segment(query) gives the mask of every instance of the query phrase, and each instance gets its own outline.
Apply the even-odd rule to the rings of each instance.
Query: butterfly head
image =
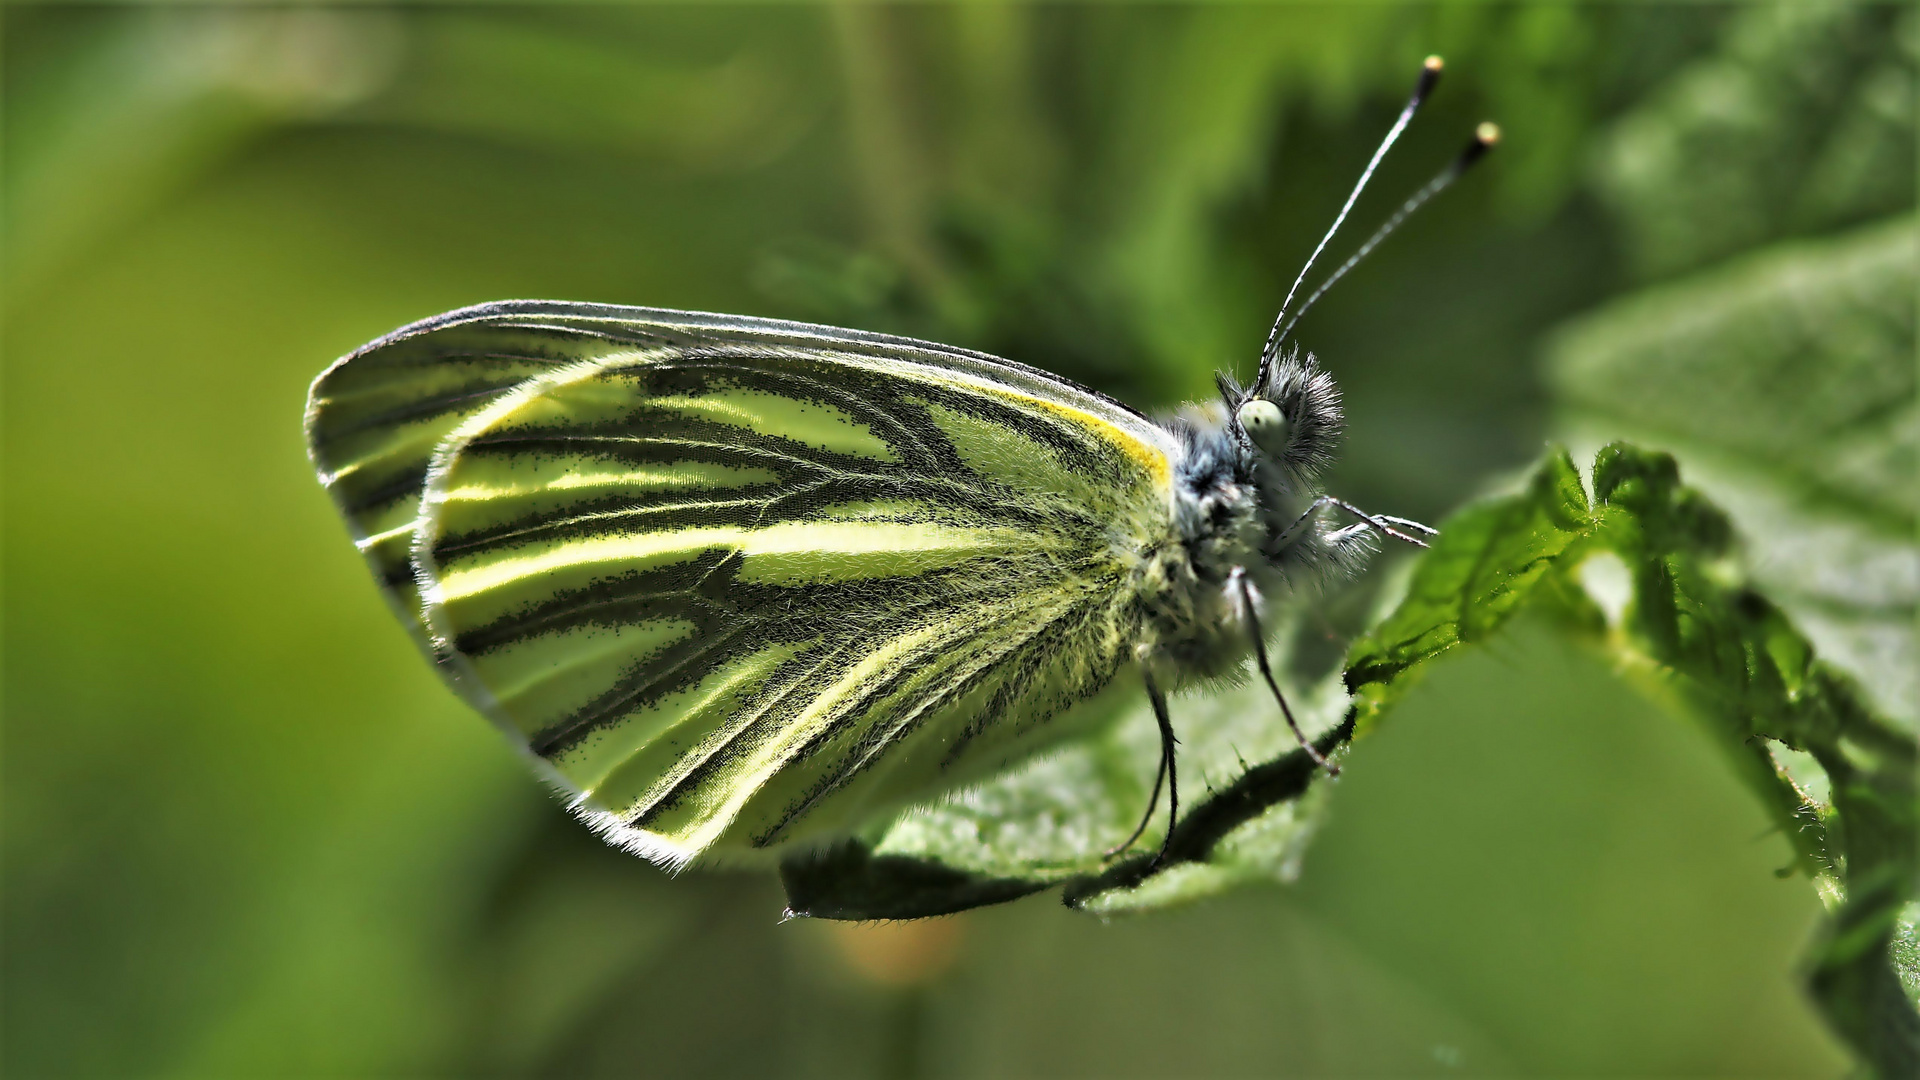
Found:
[[[1221,377],[1222,398],[1232,419],[1232,429],[1243,450],[1267,476],[1295,489],[1315,479],[1331,462],[1345,423],[1338,388],[1330,376],[1319,368],[1314,357],[1292,352],[1277,359],[1251,388],[1242,388],[1227,378]]]

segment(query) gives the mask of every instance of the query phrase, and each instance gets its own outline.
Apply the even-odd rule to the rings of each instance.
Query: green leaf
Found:
[[[1920,509],[1920,495],[1910,481],[1920,459],[1913,359],[1915,276],[1920,250],[1913,219],[1906,215],[1832,239],[1782,245],[1672,285],[1631,295],[1567,325],[1555,336],[1548,371],[1564,408],[1586,424],[1647,433],[1771,475],[1806,501],[1836,504],[1871,523],[1898,524]]]
[[[1473,504],[1450,520],[1416,569],[1400,606],[1351,651],[1345,677],[1355,694],[1346,719],[1315,739],[1329,753],[1372,731],[1431,665],[1450,651],[1485,640],[1518,612],[1533,611],[1610,658],[1618,669],[1703,723],[1793,840],[1835,917],[1810,960],[1808,981],[1828,1019],[1864,1059],[1891,1077],[1920,1062],[1920,1020],[1902,988],[1916,977],[1899,959],[1912,953],[1908,938],[1895,939],[1920,865],[1915,769],[1920,760],[1911,735],[1872,712],[1850,678],[1822,661],[1785,613],[1749,585],[1732,558],[1735,536],[1727,515],[1683,483],[1672,456],[1613,443],[1595,458],[1591,507],[1565,452],[1552,453],[1520,491]],[[843,848],[784,868],[793,913],[838,918],[896,918],[945,912],[1021,896],[1064,880],[1067,904],[1103,916],[1189,901],[1246,880],[1291,878],[1328,798],[1330,785],[1297,748],[1246,766],[1186,809],[1163,861],[1142,854],[1102,870],[1097,860],[1106,838],[1128,826],[1115,785],[1130,761],[1141,777],[1149,757],[1124,741],[1147,726],[1134,714],[1106,735],[937,808],[914,812]],[[1815,802],[1775,749],[1809,755],[1831,781],[1830,802]],[[1223,726],[1257,713],[1257,695],[1245,688],[1218,698],[1206,719]],[[1189,752],[1218,752],[1212,723],[1201,722]],[[1625,582],[1608,582],[1607,565],[1624,571]],[[1333,697],[1316,697],[1321,717]]]
[[[1915,543],[1920,432],[1913,357],[1920,246],[1911,212],[1915,171],[1913,97],[1920,19],[1911,8],[1837,4],[1747,8],[1733,22],[1718,54],[1694,63],[1619,122],[1597,160],[1600,190],[1626,228],[1643,274],[1692,274],[1627,296],[1562,327],[1546,356],[1563,437],[1580,446],[1625,437],[1673,452],[1725,517],[1679,483],[1673,458],[1609,449],[1596,464],[1596,496],[1605,505],[1606,545],[1625,565],[1613,634],[1617,646],[1648,661],[1638,672],[1673,688],[1719,735],[1798,847],[1834,916],[1809,962],[1810,988],[1831,1025],[1875,1070],[1892,1077],[1920,1072],[1920,958],[1913,942],[1916,860],[1915,731],[1920,728],[1920,662],[1916,662],[1915,616],[1920,607],[1920,546]],[[1866,220],[1873,223],[1814,239],[1752,245]]]
[[[1718,50],[1683,69],[1613,126],[1594,159],[1599,192],[1625,226],[1630,254],[1644,277],[1661,277],[1707,264],[1763,242],[1893,212],[1913,205],[1915,57],[1920,50],[1920,22],[1911,8],[1897,5],[1780,3],[1748,6],[1730,21]]]
[[[1920,554],[1914,545],[1915,473],[1920,466],[1920,409],[1915,400],[1914,327],[1919,252],[1913,220],[1906,218],[1861,229],[1835,239],[1785,244],[1678,282],[1629,296],[1563,327],[1550,346],[1547,372],[1561,404],[1561,431],[1576,446],[1622,436],[1672,451],[1687,462],[1689,477],[1729,512],[1743,538],[1755,582],[1788,611],[1826,657],[1854,675],[1877,710],[1912,725],[1920,712],[1920,665],[1915,664],[1914,617],[1920,594]]]
[[[1183,736],[1180,766],[1184,783],[1180,816],[1164,863],[1152,864],[1166,825],[1164,799],[1139,842],[1123,858],[1104,855],[1132,832],[1148,799],[1159,750],[1153,719],[1137,687],[1123,687],[1133,698],[1099,734],[935,806],[916,808],[837,848],[791,857],[781,866],[791,914],[843,919],[902,918],[936,914],[1007,900],[1062,883],[1068,903],[1100,915],[1150,909],[1193,900],[1248,880],[1292,879],[1325,803],[1323,776],[1289,734],[1264,686],[1247,685],[1213,696],[1177,695],[1172,702]],[[1310,690],[1288,689],[1296,715],[1324,753],[1335,750],[1347,740],[1346,697],[1335,674]]]
[[[382,91],[395,75],[403,45],[394,15],[377,11],[157,8],[86,25],[76,44],[35,58],[36,75],[9,101],[5,225],[9,239],[8,302],[17,306],[97,242],[210,172],[277,127],[346,111]]]
[[[1673,458],[1614,445],[1603,451],[1595,466],[1595,498],[1605,505],[1605,548],[1627,562],[1635,590],[1614,637],[1614,648],[1645,662],[1642,673],[1681,692],[1771,803],[1837,909],[1812,959],[1809,978],[1817,1001],[1837,1031],[1886,1076],[1910,1075],[1920,1067],[1920,1015],[1906,997],[1893,946],[1895,924],[1912,897],[1920,858],[1920,814],[1916,805],[1915,769],[1920,760],[1911,734],[1870,712],[1851,680],[1822,661],[1781,610],[1729,573],[1721,558],[1730,535],[1725,519],[1697,493],[1681,486]],[[1831,780],[1832,804],[1823,806],[1808,799],[1767,750],[1769,741],[1811,754]]]
[[[1555,561],[1589,529],[1588,501],[1570,457],[1558,451],[1534,474],[1521,494],[1473,505],[1448,521],[1419,568],[1404,603],[1350,652],[1346,680],[1357,700],[1359,727],[1362,732],[1412,684],[1420,666],[1459,645],[1486,639],[1515,612]]]
[[[872,848],[856,839],[835,846],[786,859],[779,871],[788,900],[788,916],[848,920],[903,919],[940,915],[1020,898],[1047,887],[1047,881],[1031,878],[994,878],[948,867],[930,859],[896,855],[875,855]]]

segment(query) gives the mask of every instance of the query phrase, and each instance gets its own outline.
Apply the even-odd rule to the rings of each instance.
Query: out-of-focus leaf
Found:
[[[16,303],[87,244],[135,217],[276,126],[328,116],[379,93],[395,74],[403,42],[401,24],[388,12],[321,9],[154,9],[131,19],[105,19],[63,61],[22,88],[8,82],[7,216],[9,301]]]
[[[1111,139],[1089,180],[1103,210],[1092,262],[1130,313],[1129,321],[1186,396],[1204,396],[1207,374],[1226,357],[1245,354],[1253,344],[1239,333],[1220,280],[1221,264],[1203,221],[1224,201],[1256,183],[1266,165],[1259,133],[1277,124],[1280,87],[1297,84],[1321,107],[1349,105],[1365,87],[1360,59],[1385,50],[1396,11],[1385,6],[1357,5],[1301,10],[1294,19],[1273,19],[1257,8],[1203,7],[1184,12],[1110,89],[1116,109]]]
[[[513,145],[551,150],[609,152],[642,160],[664,161],[698,173],[740,171],[767,164],[792,148],[827,110],[825,89],[789,70],[763,41],[747,40],[721,56],[703,56],[662,36],[657,19],[636,25],[617,9],[575,11],[560,19],[510,10],[429,9],[414,18],[411,64],[392,91],[360,111],[359,120],[471,135]],[[813,18],[780,16],[801,32],[813,28]]]
[[[1723,558],[1733,536],[1727,519],[1701,495],[1681,485],[1673,457],[1611,445],[1595,461],[1595,497],[1606,508],[1596,545],[1626,562],[1633,591],[1610,640],[1645,676],[1679,691],[1770,801],[1835,909],[1825,937],[1813,954],[1809,982],[1829,1021],[1863,1059],[1889,1078],[1920,1072],[1920,1015],[1903,990],[1900,956],[1893,948],[1896,923],[1913,896],[1920,863],[1920,804],[1916,804],[1916,748],[1913,734],[1873,714],[1851,680],[1823,661],[1782,611],[1731,573]],[[1831,804],[1814,804],[1767,750],[1771,742],[1813,755],[1831,782]]]
[[[1637,55],[1642,37],[1625,38],[1605,25],[1618,16],[1604,6],[1564,4],[1499,5],[1457,4],[1438,9],[1438,46],[1451,67],[1483,73],[1488,114],[1498,118],[1503,134],[1502,165],[1489,180],[1505,193],[1502,209],[1515,216],[1538,217],[1553,211],[1575,187],[1580,162],[1575,149],[1588,136],[1605,67],[1592,63],[1592,56],[1609,52]],[[1488,44],[1519,42],[1526,45],[1488,48]],[[1670,24],[1662,29],[1670,37],[1678,32]]]
[[[1224,203],[1261,184],[1286,101],[1301,97],[1322,111],[1346,111],[1383,76],[1373,59],[1394,50],[1410,24],[1391,7],[1289,9],[1187,8],[1125,10],[1091,23],[1062,11],[855,7],[835,15],[851,91],[849,159],[864,195],[866,244],[897,267],[897,287],[873,306],[821,304],[813,317],[893,329],[1033,358],[1069,376],[1100,382],[1134,379],[1159,396],[1205,394],[1222,357],[1253,354],[1261,327],[1243,314],[1211,221]],[[787,299],[862,292],[818,287],[830,264],[782,266],[764,277]],[[1096,31],[1108,35],[1099,63],[1041,66],[1058,39]],[[1402,70],[1409,86],[1421,53],[1415,52]],[[849,258],[846,269],[865,279],[868,268]]]
[[[1874,714],[1852,681],[1822,661],[1785,613],[1749,586],[1729,558],[1735,531],[1725,515],[1701,494],[1681,485],[1673,457],[1614,444],[1594,462],[1592,514],[1565,458],[1552,458],[1522,493],[1469,509],[1456,517],[1423,562],[1400,609],[1353,651],[1348,673],[1363,713],[1373,702],[1390,703],[1427,661],[1468,637],[1467,629],[1491,630],[1523,600],[1552,613],[1579,637],[1595,629],[1595,615],[1612,616],[1603,645],[1621,667],[1658,689],[1677,694],[1714,734],[1801,851],[1802,865],[1834,909],[1832,924],[1811,959],[1810,984],[1830,1023],[1864,1060],[1890,1078],[1920,1069],[1920,1019],[1904,988],[1920,979],[1912,964],[1910,942],[1894,933],[1913,894],[1920,842],[1915,790],[1916,747],[1912,733]],[[1831,783],[1830,802],[1815,802],[1769,747],[1808,753]],[[1625,591],[1589,585],[1594,561],[1626,565]],[[1504,578],[1512,586],[1491,591],[1479,583]]]
[[[1702,265],[1763,241],[1853,222],[1913,205],[1914,83],[1920,21],[1906,5],[1788,2],[1747,7],[1728,24],[1720,51],[1691,65],[1616,124],[1595,160],[1600,191],[1626,227],[1634,260],[1644,276],[1657,277]]]
[[[1916,404],[1913,354],[1920,247],[1911,218],[1875,225],[1832,240],[1796,242],[1614,303],[1565,327],[1550,348],[1548,373],[1562,403],[1564,431],[1578,444],[1620,435],[1672,450],[1688,462],[1690,478],[1730,512],[1751,552],[1754,577],[1815,641],[1824,657],[1854,674],[1878,709],[1911,725],[1920,714],[1920,666],[1915,657],[1914,618],[1920,595],[1920,550],[1914,545],[1915,473],[1920,467],[1920,404]]]
[[[1611,518],[1609,545],[1627,564],[1614,605],[1616,636],[1646,654],[1739,751],[1735,754],[1794,840],[1835,914],[1809,972],[1815,997],[1833,1028],[1885,1076],[1920,1072],[1920,971],[1911,942],[1915,862],[1914,731],[1920,728],[1920,665],[1914,629],[1920,579],[1913,477],[1920,462],[1920,422],[1913,358],[1920,245],[1910,210],[1915,183],[1914,72],[1920,52],[1920,17],[1909,7],[1820,3],[1745,9],[1732,23],[1717,55],[1696,62],[1619,123],[1597,161],[1600,188],[1631,237],[1642,273],[1658,276],[1724,259],[1725,263],[1614,302],[1561,328],[1549,345],[1547,370],[1567,437],[1589,445],[1624,436],[1673,451],[1732,523],[1678,486],[1670,460],[1623,453],[1603,454],[1595,486],[1601,499],[1635,509]],[[1727,259],[1750,245],[1879,217],[1879,222],[1823,239],[1780,242]],[[1737,531],[1755,590],[1732,579],[1723,545]]]
[[[1810,501],[1842,504],[1867,522],[1896,523],[1920,510],[1920,494],[1910,482],[1920,461],[1920,410],[1914,401],[1914,296],[1920,280],[1920,236],[1909,216],[1833,239],[1785,244],[1671,285],[1635,294],[1573,323],[1556,338],[1549,371],[1565,410],[1590,423],[1681,439],[1716,456],[1774,476]]]

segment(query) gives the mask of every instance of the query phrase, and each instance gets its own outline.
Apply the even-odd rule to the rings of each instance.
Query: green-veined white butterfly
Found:
[[[407,326],[340,359],[313,383],[306,420],[312,458],[388,598],[452,687],[520,745],[606,839],[667,866],[836,835],[873,813],[980,779],[1030,755],[1058,732],[1057,718],[1132,667],[1140,671],[1160,725],[1163,753],[1148,815],[1165,783],[1178,810],[1166,686],[1240,667],[1250,650],[1270,684],[1257,614],[1266,597],[1359,564],[1379,533],[1418,543],[1418,523],[1366,514],[1320,493],[1316,483],[1343,425],[1336,387],[1311,356],[1284,350],[1291,290],[1247,388],[1222,375],[1220,399],[1157,422],[1110,398],[1033,368],[967,350],[879,334],[749,317],[547,301],[511,301],[466,308]],[[1301,313],[1416,206],[1458,176],[1495,138],[1485,126],[1463,156],[1407,203],[1301,307]],[[1439,74],[1436,59],[1313,255],[1317,258]]]

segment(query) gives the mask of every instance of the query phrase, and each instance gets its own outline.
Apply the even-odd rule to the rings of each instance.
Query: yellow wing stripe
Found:
[[[1139,437],[1138,432],[1124,429],[1110,420],[1083,409],[989,384],[978,387],[980,392],[1016,402],[1051,415],[1122,451],[1145,475],[1146,482],[1163,493],[1171,489],[1171,463],[1165,446],[1148,442]]]
[[[446,571],[429,594],[432,603],[451,606],[540,578],[543,588],[588,583],[597,576],[684,561],[718,547],[743,558],[742,579],[767,581],[888,577],[947,565],[1019,546],[1024,538],[1011,529],[961,529],[929,524],[796,522],[755,529],[717,528],[598,538],[573,542],[532,554],[488,562],[470,569]]]

